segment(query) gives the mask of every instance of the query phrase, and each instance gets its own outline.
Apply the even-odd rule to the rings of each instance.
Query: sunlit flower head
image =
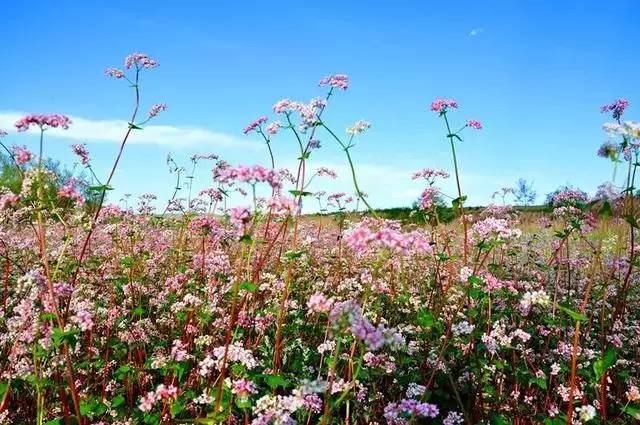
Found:
[[[483,126],[481,122],[476,120],[469,120],[466,122],[466,126],[469,127],[479,130],[483,128]]]
[[[164,103],[160,104],[156,104],[151,107],[149,111],[149,118],[151,118],[155,117],[162,111],[166,111],[168,106]]]
[[[35,126],[40,127],[40,129],[45,130],[51,128],[59,128],[68,129],[72,121],[67,116],[59,114],[30,114],[25,116],[16,122],[15,126],[19,132],[27,131],[30,127]]]
[[[139,69],[145,68],[149,69],[157,67],[160,64],[154,59],[150,58],[147,54],[143,53],[134,53],[126,57],[124,65],[125,69],[130,69],[134,68]]]
[[[335,74],[333,75],[327,76],[323,78],[319,81],[319,86],[330,86],[334,88],[342,89],[343,90],[347,90],[349,86],[349,76],[342,74]]]
[[[611,112],[613,119],[618,120],[621,118],[629,104],[628,100],[623,98],[619,98],[612,102],[613,103],[606,104],[601,107],[601,112],[606,113]]]
[[[368,121],[362,120],[357,120],[352,126],[348,127],[346,131],[349,135],[353,136],[361,134],[365,132],[369,129],[370,129],[371,125]]]
[[[455,99],[451,99],[438,98],[432,102],[430,106],[431,111],[442,113],[446,112],[449,109],[458,109],[458,103]]]

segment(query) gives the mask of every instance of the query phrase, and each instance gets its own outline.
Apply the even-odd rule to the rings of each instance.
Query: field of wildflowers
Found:
[[[273,106],[273,118],[259,117],[243,130],[261,135],[269,153],[264,165],[231,165],[215,154],[193,155],[189,172],[170,159],[171,170],[179,181],[187,178],[188,198],[175,197],[165,206],[154,208],[154,195],[144,195],[135,207],[121,207],[105,202],[129,139],[168,107],[157,103],[143,117],[142,82],[159,63],[143,53],[128,55],[122,69],[110,68],[105,73],[133,95],[132,111],[112,167],[106,176],[97,176],[86,145],[71,146],[88,177],[67,175],[52,168],[47,160],[47,129],[67,129],[75,124],[65,115],[27,115],[14,124],[18,131],[27,131],[40,142],[37,153],[11,143],[6,132],[1,132],[4,163],[0,202],[0,423],[35,424],[153,424],[157,423],[242,424],[523,424],[636,423],[640,418],[640,268],[635,180],[640,149],[640,124],[623,120],[628,103],[622,98],[601,108],[612,119],[603,127],[609,138],[597,154],[611,161],[625,185],[604,184],[593,198],[578,189],[564,187],[549,196],[548,211],[523,228],[519,211],[504,205],[468,210],[456,154],[464,138],[483,128],[479,120],[458,120],[456,99],[435,99],[425,111],[425,119],[441,120],[443,141],[451,148],[451,171],[426,168],[406,177],[425,183],[410,221],[382,219],[358,184],[354,145],[371,125],[360,120],[343,132],[324,120],[324,110],[348,91],[350,80],[345,74],[320,79],[323,96],[304,103],[283,98]],[[339,148],[351,172],[353,195],[322,192],[322,180],[335,177],[334,170],[314,167],[314,151]],[[274,139],[299,147],[296,169],[281,169],[270,147]],[[189,182],[197,167],[210,169],[210,188],[193,194]],[[314,220],[301,213],[303,203],[333,213],[328,220]],[[438,185],[447,178],[455,179],[456,195],[448,197]],[[226,200],[232,191],[245,195],[245,205],[229,207]],[[438,210],[447,202],[456,218],[444,221]]]

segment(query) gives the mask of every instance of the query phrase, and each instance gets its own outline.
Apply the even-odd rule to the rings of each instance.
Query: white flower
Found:
[[[346,133],[352,136],[353,136],[364,133],[366,131],[371,127],[370,123],[364,120],[357,120],[352,126],[347,128]]]
[[[585,423],[595,418],[596,414],[596,408],[590,405],[584,405],[581,407],[575,409],[578,413],[579,420],[584,423]]]

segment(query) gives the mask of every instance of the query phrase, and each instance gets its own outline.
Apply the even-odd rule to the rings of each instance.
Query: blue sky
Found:
[[[117,120],[127,120],[132,104],[130,88],[103,75],[106,66],[121,66],[125,55],[137,50],[159,59],[161,66],[142,77],[142,109],[163,101],[170,107],[153,124],[165,126],[163,136],[153,140],[157,132],[138,133],[129,146],[114,181],[113,202],[125,194],[156,193],[161,201],[169,197],[174,183],[164,163],[168,152],[187,165],[191,153],[216,153],[233,163],[267,163],[267,152],[257,137],[241,135],[244,126],[259,115],[270,114],[272,104],[284,97],[306,100],[323,94],[316,80],[330,73],[348,73],[352,88],[333,97],[325,119],[340,131],[357,119],[368,119],[373,126],[353,150],[365,193],[369,193],[373,206],[407,206],[420,194],[421,185],[410,180],[410,172],[423,167],[453,169],[442,123],[427,107],[434,97],[456,97],[462,107],[451,116],[455,123],[471,118],[482,120],[486,129],[469,135],[459,150],[463,189],[472,204],[489,203],[492,192],[523,177],[532,181],[541,196],[563,184],[573,184],[591,192],[611,175],[611,165],[595,156],[596,149],[605,139],[599,106],[623,95],[632,102],[626,118],[636,119],[640,99],[638,42],[640,38],[640,3],[633,1],[502,1],[442,2],[420,1],[305,2],[295,1],[264,2],[216,1],[162,2],[11,2],[4,10],[0,64],[0,127],[10,127],[17,112],[56,112],[74,116],[86,131],[76,130],[74,137],[85,138],[98,174],[106,174],[116,152]],[[342,176],[338,181],[313,188],[352,192],[341,151],[324,135],[322,150],[311,158],[312,164],[333,166]],[[49,137],[46,152],[72,166],[74,159],[68,146],[83,140]],[[291,165],[296,158],[294,141],[286,135],[274,141],[278,165]],[[9,135],[8,142],[36,146],[34,134]],[[211,184],[206,166],[199,169],[195,185],[203,188]],[[453,186],[447,183],[444,189],[453,195]]]

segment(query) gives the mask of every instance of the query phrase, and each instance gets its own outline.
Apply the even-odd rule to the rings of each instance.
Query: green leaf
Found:
[[[242,289],[248,292],[254,292],[257,290],[257,286],[255,283],[248,281],[243,281],[240,285],[240,289]]]
[[[547,389],[547,383],[545,378],[543,378],[531,377],[529,381],[530,384],[534,384],[541,388],[545,390]]]
[[[125,400],[125,397],[122,395],[118,395],[111,400],[111,406],[112,408],[116,408],[124,404]]]
[[[633,228],[637,228],[640,229],[640,226],[637,221],[634,215],[625,215],[624,218]]]
[[[291,193],[294,197],[297,196],[309,196],[313,195],[313,192],[304,191],[294,190],[290,190],[289,193]]]
[[[90,186],[90,187],[86,189],[91,192],[99,192],[97,193],[105,192],[110,190],[114,190],[113,187],[112,187],[108,185],[97,185],[95,186]]]
[[[457,209],[461,207],[467,199],[467,197],[468,196],[464,195],[463,196],[456,198],[452,200],[452,205],[454,209]]]
[[[171,414],[174,418],[178,415],[184,410],[184,406],[183,402],[179,399],[176,400],[176,401],[172,403],[171,408]]]
[[[236,399],[235,402],[236,406],[241,409],[248,409],[252,407],[252,404],[250,400],[248,399]]]
[[[639,406],[631,405],[626,405],[628,406],[623,407],[622,411],[625,413],[638,420],[640,420],[640,408]]]
[[[129,123],[129,128],[137,130],[143,130],[143,128],[133,123]]]
[[[273,389],[279,387],[283,387],[285,388],[289,386],[289,382],[283,378],[279,375],[266,375],[264,376],[266,384],[270,386],[269,387]]]
[[[609,201],[605,201],[599,211],[599,215],[602,217],[611,217],[613,214],[613,210]]]
[[[574,320],[577,321],[581,321],[583,322],[587,320],[586,316],[577,312],[567,307],[557,304],[557,308],[564,312],[565,313]]]
[[[593,369],[595,373],[597,381],[600,381],[606,370],[615,364],[616,360],[616,349],[610,348],[605,352],[604,356],[595,361],[593,365]]]
[[[422,309],[417,312],[417,324],[424,328],[430,328],[435,324],[435,320],[433,316],[432,312],[427,309]]]

